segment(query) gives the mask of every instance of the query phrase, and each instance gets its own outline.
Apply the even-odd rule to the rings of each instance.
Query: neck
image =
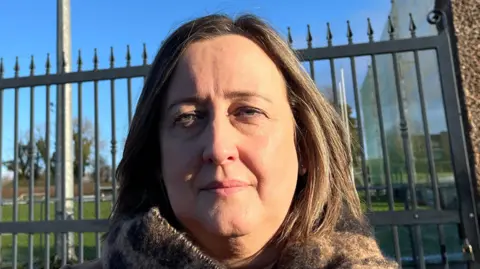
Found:
[[[244,269],[267,269],[271,267],[278,257],[278,250],[273,246],[268,246],[268,240],[258,240],[261,238],[253,238],[249,235],[232,238],[209,238],[209,240],[201,240],[201,242],[197,242],[205,252],[229,268]],[[213,243],[207,243],[209,242],[215,242]]]

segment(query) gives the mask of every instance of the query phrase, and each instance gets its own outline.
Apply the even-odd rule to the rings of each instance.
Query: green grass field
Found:
[[[13,239],[12,235],[6,234],[2,236],[1,244],[2,264],[10,264],[12,260],[13,244]],[[44,260],[45,256],[46,234],[33,234],[34,250],[34,260]],[[84,253],[86,259],[91,259],[95,258],[96,252],[96,238],[95,233],[84,233]],[[17,236],[18,250],[18,259],[20,262],[24,262],[28,261],[29,255],[28,249],[29,235],[25,234],[20,234]],[[95,203],[92,202],[84,203],[84,219],[95,219]],[[36,221],[42,220],[46,220],[44,204],[36,204],[34,208],[34,216]],[[29,209],[28,205],[19,205],[18,212],[19,221],[29,221]],[[107,201],[100,204],[100,219],[105,219],[109,216],[111,208],[111,202]],[[13,211],[13,206],[2,206],[2,219],[4,222],[8,222],[12,221]],[[50,255],[55,254],[54,245],[54,234],[49,234],[50,247]],[[53,203],[50,206],[50,219],[54,219],[55,208]],[[78,204],[75,204],[75,218],[78,219]],[[75,234],[75,242],[78,242],[79,234]]]
[[[421,226],[422,234],[422,239],[425,255],[439,255],[439,236],[435,225]],[[394,256],[394,248],[392,231],[392,227],[375,227],[375,234],[382,249],[386,255]],[[444,227],[447,251],[451,253],[461,251],[456,226],[449,225]],[[412,247],[410,241],[411,236],[409,227],[399,227],[398,232],[402,256],[412,256]],[[33,234],[34,254],[34,260],[41,261],[45,259],[45,246],[46,236],[43,234]],[[94,233],[84,233],[84,251],[85,259],[92,259],[96,257],[96,242]],[[3,235],[1,251],[2,257],[2,264],[10,264],[12,260],[12,235]],[[20,263],[28,261],[28,249],[29,235],[21,234],[18,237],[18,258]],[[95,219],[95,208],[93,202],[84,203],[84,219]],[[29,211],[28,205],[20,205],[18,211],[19,221],[28,221]],[[35,220],[45,220],[45,207],[38,203],[34,209]],[[99,218],[107,218],[111,209],[111,202],[102,202],[100,208],[100,214]],[[12,221],[12,206],[3,206],[2,210],[3,222]],[[388,207],[386,202],[373,200],[372,205],[373,211],[387,211]],[[50,254],[54,255],[54,237],[52,233],[49,237],[50,245]],[[54,205],[50,205],[50,219],[54,219]],[[403,204],[395,203],[395,210],[403,210]],[[78,219],[78,203],[75,206],[75,218]],[[75,234],[75,242],[78,242],[78,235],[79,234]],[[78,243],[77,244],[77,255],[78,253]]]

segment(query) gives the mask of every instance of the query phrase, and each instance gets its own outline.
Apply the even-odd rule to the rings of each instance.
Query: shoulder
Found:
[[[367,234],[346,232],[335,232],[332,234],[312,234],[308,240],[291,244],[287,246],[282,253],[278,262],[282,268],[291,268],[314,269],[318,268],[359,269],[391,269],[398,268],[398,265],[384,256],[377,244],[375,238]]]
[[[347,232],[336,232],[330,239],[328,243],[332,246],[330,260],[338,262],[338,268],[344,268],[341,266],[346,266],[350,268],[398,268],[398,266],[395,262],[384,256],[375,239],[373,236],[367,234]]]
[[[102,260],[93,260],[95,261],[90,261],[79,264],[73,265],[67,265],[61,268],[62,269],[102,269],[103,267],[101,261]]]

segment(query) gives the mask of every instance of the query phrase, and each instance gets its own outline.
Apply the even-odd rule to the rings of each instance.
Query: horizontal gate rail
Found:
[[[296,51],[301,60],[308,61],[313,61],[331,59],[353,57],[359,57],[363,56],[385,54],[407,52],[436,49],[444,38],[444,33],[441,33],[437,36],[420,37],[413,39],[403,39],[364,43],[340,45],[325,47],[300,49]]]
[[[32,221],[10,222],[2,222],[0,226],[0,234],[5,234],[16,233],[20,234],[37,233],[65,233],[69,232],[82,233],[106,232],[108,229],[109,221],[105,219],[73,220],[49,221]],[[460,223],[460,219],[458,211],[447,211],[426,210],[422,211],[397,211],[371,212],[366,214],[371,224],[376,226],[397,225],[413,225],[436,224],[455,224]]]
[[[8,222],[2,222],[0,226],[0,234],[20,234],[43,233],[68,233],[72,232],[79,233],[97,233],[106,232],[108,228],[109,221],[105,219],[93,219],[89,220],[69,220],[47,221],[30,221]]]
[[[395,211],[373,212],[366,213],[371,225],[378,226],[395,225],[399,226],[408,225],[416,225],[439,224],[453,224],[460,223],[460,219],[459,212],[456,210],[441,211],[435,210],[422,210],[418,211]]]
[[[87,82],[109,80],[116,79],[114,80],[141,77],[146,76],[150,67],[149,65],[141,65],[143,66],[121,67],[122,68],[105,69],[90,71],[86,71],[66,73],[46,75],[42,75],[22,77],[14,78],[0,79],[0,89],[5,89],[29,87],[51,85],[58,85],[70,83]]]

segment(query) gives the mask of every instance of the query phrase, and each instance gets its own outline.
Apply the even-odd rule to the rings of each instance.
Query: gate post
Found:
[[[478,40],[480,40],[480,16],[480,0],[436,0],[435,9],[442,11],[446,17],[446,24],[438,24],[440,31],[446,30],[449,35],[451,50],[452,62],[454,74],[455,85],[452,85],[456,92],[457,98],[456,103],[450,108],[452,113],[458,113],[463,126],[456,134],[464,140],[462,150],[466,151],[464,160],[461,156],[462,161],[465,160],[466,166],[461,168],[468,168],[468,171],[463,171],[469,174],[469,178],[459,178],[456,180],[467,181],[459,184],[471,188],[472,203],[474,203],[471,218],[475,225],[469,224],[465,227],[467,236],[476,233],[475,239],[469,242],[472,247],[472,251],[476,260],[475,268],[480,268],[480,244],[478,234],[479,217],[476,213],[480,208],[480,128],[480,88],[477,87],[480,83],[480,52],[478,49]],[[463,212],[461,214],[462,222],[469,223]],[[476,225],[477,231],[473,230]],[[467,190],[460,190],[461,193]],[[445,73],[440,73],[442,77]]]

